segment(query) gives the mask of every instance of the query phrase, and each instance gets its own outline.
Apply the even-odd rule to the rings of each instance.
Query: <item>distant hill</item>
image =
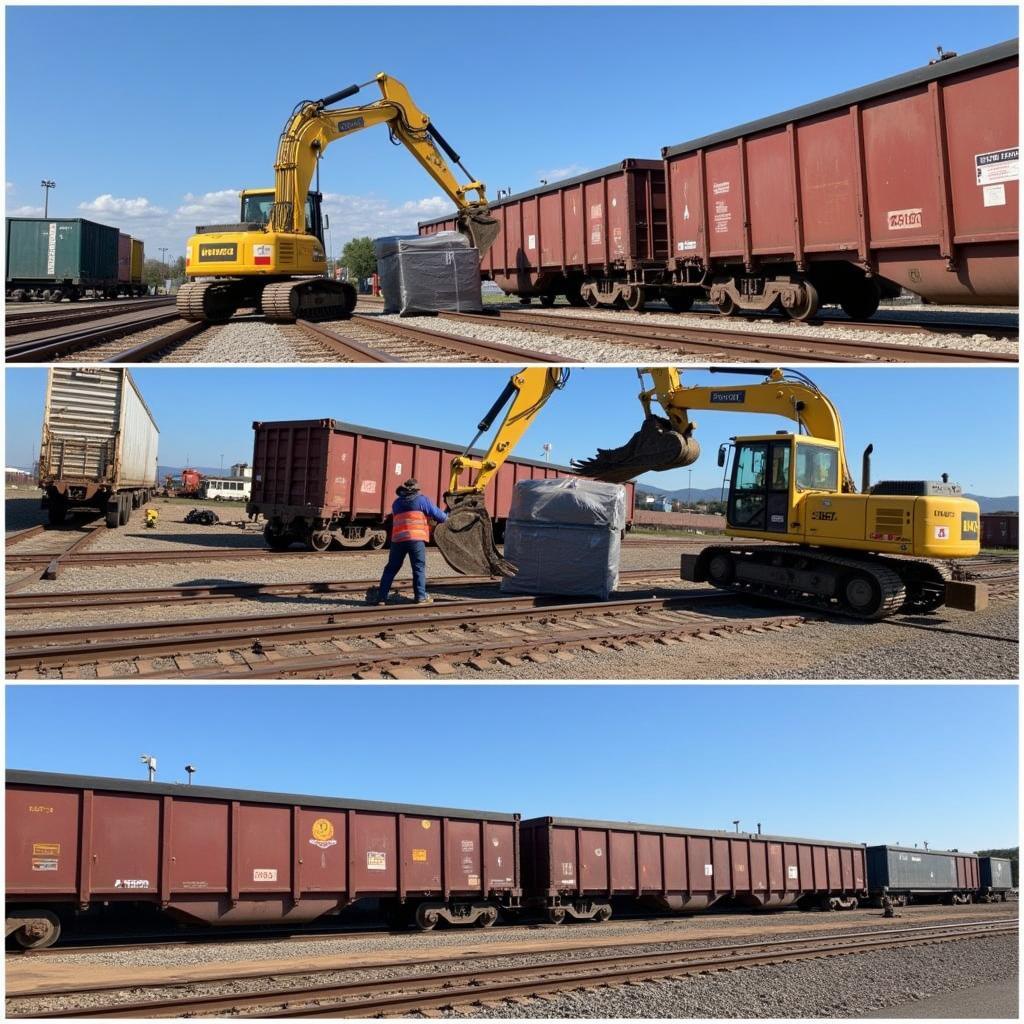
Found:
[[[723,500],[721,487],[709,488],[680,488],[673,490],[667,490],[643,483],[636,488],[639,492],[662,496],[685,502],[695,502]],[[997,497],[968,494],[966,496],[978,502],[982,512],[1019,512],[1019,499],[1018,495]]]

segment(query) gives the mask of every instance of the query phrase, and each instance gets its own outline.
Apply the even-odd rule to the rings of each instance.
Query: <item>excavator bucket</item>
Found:
[[[599,449],[596,456],[582,461],[572,460],[572,466],[581,475],[611,483],[623,483],[646,471],[660,471],[690,465],[699,457],[700,447],[696,439],[673,430],[668,419],[652,415],[647,418],[639,431],[623,446],[612,449]]]
[[[434,532],[434,542],[447,563],[458,573],[471,576],[489,575],[496,576],[515,576],[518,568],[498,554],[493,535],[493,524],[484,505],[484,496],[480,494],[452,495],[445,494],[449,508],[447,521],[437,526]]]
[[[494,243],[500,230],[500,223],[488,214],[478,211],[466,211],[459,215],[459,230],[470,238],[473,245],[479,252],[481,260]]]

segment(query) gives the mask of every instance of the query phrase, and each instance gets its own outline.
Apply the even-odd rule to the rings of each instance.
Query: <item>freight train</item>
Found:
[[[359,901],[376,900],[392,919],[428,930],[439,924],[491,926],[502,916],[539,915],[556,924],[567,919],[605,921],[622,905],[671,914],[727,907],[852,909],[865,902],[1005,900],[1011,891],[1010,861],[961,853],[879,846],[746,833],[545,817],[523,821],[518,813],[429,807],[314,796],[11,770],[6,774],[6,934],[24,949],[51,946],[64,933],[116,920],[161,918],[193,925],[301,925],[338,914]]]
[[[1012,40],[961,56],[948,54],[922,68],[724,131],[661,148],[661,160],[632,159],[491,203],[502,230],[481,264],[483,276],[524,301],[552,305],[560,294],[573,306],[639,309],[658,297],[679,313],[697,301],[712,302],[723,315],[775,309],[798,321],[812,318],[823,304],[838,304],[853,320],[871,318],[881,301],[907,290],[934,304],[1016,305],[1018,301],[1018,43]],[[419,224],[421,235],[454,228],[453,214]]]
[[[425,496],[440,506],[448,486],[451,460],[464,453],[462,445],[373,429],[329,419],[294,421],[254,422],[252,493],[246,509],[251,517],[262,516],[266,521],[264,535],[270,548],[281,550],[296,542],[321,551],[333,546],[381,548],[387,541],[391,509],[397,486],[410,476],[418,479]],[[502,540],[515,484],[524,479],[548,479],[576,474],[571,468],[513,456],[502,467],[485,497],[498,543]],[[633,504],[633,483],[627,487],[627,506],[631,517]],[[459,476],[459,483],[468,483],[469,470]]]
[[[73,302],[87,295],[99,298],[137,297],[147,295],[148,287],[143,283],[144,242],[114,228],[81,218],[6,218],[6,298],[11,301],[25,301],[35,298],[57,303],[66,298]]]

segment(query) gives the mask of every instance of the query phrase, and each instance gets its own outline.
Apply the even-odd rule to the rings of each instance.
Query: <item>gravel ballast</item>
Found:
[[[718,973],[675,981],[644,982],[504,1003],[500,1006],[472,1006],[446,1011],[445,1016],[490,1018],[702,1018],[855,1017],[882,1007],[893,1007],[931,996],[1016,977],[1019,963],[1016,936],[996,936],[953,943],[914,947]]]

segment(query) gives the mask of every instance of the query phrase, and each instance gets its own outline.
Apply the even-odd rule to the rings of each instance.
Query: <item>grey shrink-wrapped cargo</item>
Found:
[[[505,533],[504,556],[519,568],[516,576],[502,579],[502,593],[549,594],[607,599],[617,587],[622,533],[626,520],[626,492],[623,486],[575,478],[522,481],[516,485]]]
[[[479,253],[460,232],[452,231],[426,236],[395,236],[376,239],[374,243],[378,274],[385,301],[384,312],[408,315],[445,311],[480,312],[482,307]]]

